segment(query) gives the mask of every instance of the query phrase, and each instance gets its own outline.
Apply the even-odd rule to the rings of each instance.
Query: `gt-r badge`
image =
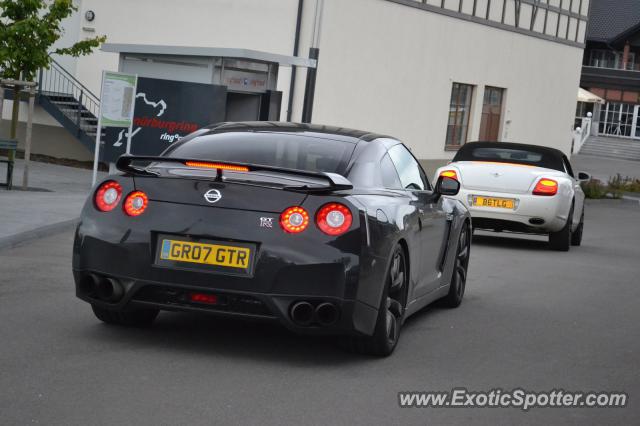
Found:
[[[205,200],[210,203],[214,203],[218,201],[222,198],[222,196],[219,190],[215,189],[209,189],[204,195]]]
[[[502,174],[498,172],[494,172],[490,174],[493,174],[491,175],[497,178],[498,177],[502,175]]]
[[[260,217],[260,227],[268,228],[272,228],[273,226],[273,218],[269,217]]]

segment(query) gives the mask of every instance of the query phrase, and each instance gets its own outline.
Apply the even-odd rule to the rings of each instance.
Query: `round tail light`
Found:
[[[100,185],[97,191],[96,190],[94,201],[98,210],[105,212],[113,210],[117,205],[121,198],[122,194],[122,187],[117,181],[107,181]]]
[[[146,210],[148,203],[148,197],[144,192],[140,191],[134,191],[128,195],[125,199],[124,204],[124,210],[127,215],[132,216],[137,216],[141,214]]]
[[[317,213],[316,220],[317,225],[321,231],[328,235],[337,236],[346,232],[350,227],[352,223],[352,214],[348,207],[339,203],[330,203],[323,206]]]
[[[309,223],[309,216],[307,212],[304,208],[298,206],[294,206],[288,208],[280,214],[280,223],[282,227],[286,232],[291,233],[299,233],[305,230]]]

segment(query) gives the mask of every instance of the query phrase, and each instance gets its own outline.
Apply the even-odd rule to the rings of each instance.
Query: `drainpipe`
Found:
[[[308,68],[306,81],[302,117],[302,123],[310,123],[312,119],[313,108],[319,53],[319,40],[320,36],[321,22],[324,0],[316,0],[315,16],[311,46],[309,50],[309,59],[315,60],[316,64],[315,68]]]
[[[303,6],[304,0],[298,0],[298,5],[296,23],[294,42],[293,54],[294,58],[298,56],[299,50],[300,32],[302,16]],[[293,98],[294,98],[295,82],[297,69],[295,65],[292,65],[290,81],[289,93],[287,111],[287,122],[290,122],[292,118]]]
[[[630,49],[630,45],[629,41],[626,41],[623,51],[623,55],[622,66],[624,70],[627,70],[628,62],[629,64]]]

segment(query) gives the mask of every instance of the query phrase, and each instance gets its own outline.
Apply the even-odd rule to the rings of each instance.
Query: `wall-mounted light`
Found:
[[[91,10],[89,10],[85,12],[85,19],[89,22],[90,22],[94,21],[95,17],[95,13]]]

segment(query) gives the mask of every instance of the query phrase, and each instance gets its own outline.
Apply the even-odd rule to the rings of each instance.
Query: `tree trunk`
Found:
[[[10,139],[17,139],[17,128],[19,116],[20,100],[20,92],[21,86],[14,86],[13,91],[13,100],[12,115],[11,124]],[[9,160],[12,161],[14,160],[14,151],[9,151]]]

